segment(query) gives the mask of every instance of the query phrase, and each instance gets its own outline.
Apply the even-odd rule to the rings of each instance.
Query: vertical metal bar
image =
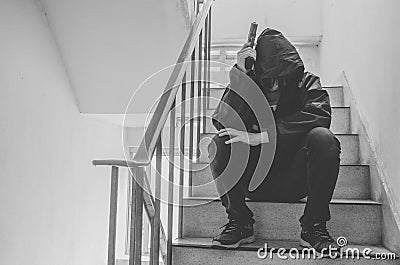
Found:
[[[160,238],[160,205],[161,183],[162,157],[162,146],[161,135],[157,141],[156,158],[156,167],[155,184],[154,199],[155,213],[154,217],[152,221],[151,246],[150,253],[150,264],[155,265],[159,265],[159,260]]]
[[[131,212],[130,219],[130,237],[129,260],[129,265],[141,264],[142,250],[142,242],[143,210],[143,186],[145,175],[144,168],[135,168],[136,179],[132,176],[132,193],[132,201],[130,211]]]
[[[203,51],[202,53],[203,47],[202,37],[203,35],[203,30],[201,30],[199,35],[198,64],[198,68],[197,87],[198,91],[197,108],[197,117],[196,121],[197,125],[197,132],[196,147],[197,145],[196,153],[196,157],[197,159],[200,155],[200,149],[199,144],[200,140],[201,124],[201,116],[202,114],[201,109],[202,105],[201,101],[202,89],[202,67],[203,63],[202,62],[203,57],[202,59]]]
[[[207,65],[208,63],[207,72],[207,92],[208,100],[210,96],[211,82],[211,43],[211,22],[212,12],[211,14],[212,9],[210,7],[208,18],[209,19],[208,26],[209,27],[208,32],[208,43],[207,41],[208,50]],[[209,100],[208,103],[209,105]]]
[[[197,87],[198,91],[197,96],[198,96],[197,101],[197,113],[196,122],[197,126],[196,143],[197,148],[196,149],[196,153],[195,158],[199,157],[199,145],[198,145],[200,137],[201,116],[201,87],[202,80],[201,82],[202,77],[201,73],[202,69],[202,51],[203,49],[202,44],[202,40],[203,30],[201,30],[199,34],[198,47],[198,66]],[[200,11],[200,0],[198,0],[197,2],[197,6],[198,14]]]
[[[108,265],[114,265],[115,263],[116,240],[116,224],[117,214],[118,192],[118,167],[114,166],[112,166],[111,171],[111,180],[110,199],[109,222],[108,255]]]
[[[190,103],[189,109],[190,107],[189,126],[189,181],[188,185],[189,187],[189,196],[193,195],[192,194],[191,190],[192,182],[192,164],[194,149],[194,101],[195,79],[195,51],[193,51],[192,56],[191,70],[191,74],[190,78],[191,80],[190,99],[189,103]]]
[[[169,171],[168,194],[168,217],[167,234],[168,238],[167,243],[167,265],[172,265],[172,243],[173,221],[173,214],[174,184],[174,178],[175,174],[174,173],[175,169],[174,165],[175,157],[175,121],[176,117],[175,104],[175,100],[172,106],[170,114],[170,128],[169,151]]]
[[[150,254],[151,242],[151,224],[152,216],[145,214],[143,218],[143,241],[142,253],[148,255]],[[150,165],[146,167],[144,167],[144,171],[146,178],[143,179],[144,187],[147,185],[148,189],[144,188],[144,191],[150,193],[152,196],[151,192],[152,188],[151,187],[152,183],[154,180],[154,169],[152,163],[150,161]],[[143,195],[143,203],[145,207],[146,200],[145,202],[145,198]],[[147,216],[147,218],[144,217]]]
[[[203,100],[202,98],[203,107],[202,105],[203,111],[202,121],[203,123],[203,133],[206,133],[206,118],[207,112],[206,114],[207,106],[207,79],[208,53],[209,53],[208,48],[208,14],[205,21],[204,34],[204,51],[203,76]]]
[[[182,80],[181,103],[181,121],[180,144],[180,164],[179,187],[179,200],[178,223],[178,238],[182,238],[183,216],[183,191],[185,167],[184,163],[185,145],[186,123],[186,72]]]

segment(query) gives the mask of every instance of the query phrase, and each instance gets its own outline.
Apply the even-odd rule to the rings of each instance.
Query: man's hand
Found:
[[[232,137],[227,141],[226,140],[225,144],[231,144],[237,142],[242,142],[248,144],[252,146],[256,146],[263,143],[269,143],[269,137],[267,131],[266,131],[259,133],[251,133],[243,131],[236,130],[231,128],[226,128],[217,132],[220,137],[223,136],[228,136]]]
[[[237,68],[243,72],[248,73],[246,72],[250,71],[245,68],[245,62],[246,58],[250,57],[254,57],[252,58],[256,59],[256,50],[251,47],[251,43],[250,42],[246,42],[238,52],[237,55]]]

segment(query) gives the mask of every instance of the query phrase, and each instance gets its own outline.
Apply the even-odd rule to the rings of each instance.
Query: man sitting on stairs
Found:
[[[220,234],[213,239],[213,244],[234,249],[242,244],[250,243],[255,241],[253,227],[253,213],[246,204],[245,198],[261,201],[288,202],[296,202],[307,196],[304,212],[299,221],[301,225],[300,244],[304,247],[311,247],[320,252],[324,249],[339,247],[327,231],[326,222],[330,220],[329,202],[332,198],[338,176],[340,160],[340,142],[329,129],[331,121],[331,109],[327,92],[321,89],[319,78],[309,73],[304,73],[304,65],[294,46],[278,31],[267,28],[258,38],[255,50],[247,42],[238,53],[237,63],[231,71],[230,87],[240,86],[241,81],[234,77],[232,71],[242,71],[258,85],[272,109],[276,126],[277,140],[275,155],[267,176],[255,191],[249,192],[249,184],[259,159],[260,146],[269,142],[268,131],[252,130],[239,130],[232,128],[226,128],[217,121],[218,111],[213,115],[213,123],[219,131],[213,138],[215,145],[209,144],[212,174],[215,180],[226,170],[234,145],[246,145],[250,150],[246,166],[235,185],[225,192],[217,185],[222,203],[226,210],[229,220]],[[255,59],[254,69],[245,70],[245,58],[250,56]],[[237,159],[241,159],[241,152],[237,152]]]

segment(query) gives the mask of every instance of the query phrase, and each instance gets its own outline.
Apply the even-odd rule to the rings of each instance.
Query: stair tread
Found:
[[[332,199],[330,203],[331,204],[360,205],[381,205],[382,203],[373,200],[353,199]],[[196,200],[215,201],[220,201],[220,198],[210,197],[184,197],[184,200]],[[248,200],[249,202],[256,203],[287,203],[302,204],[306,203],[306,199],[302,199],[302,200],[295,202],[270,202],[256,201]]]
[[[377,245],[382,243],[382,207],[380,203],[370,200],[334,199],[330,205],[331,219],[328,224],[328,228],[334,236],[346,236],[349,242],[357,244],[366,244]],[[260,202],[250,201],[246,203],[254,214],[255,224],[255,235],[259,238],[266,238],[278,240],[297,240],[299,226],[298,219],[304,212],[304,202],[283,203],[269,202]],[[219,228],[226,219],[226,215],[225,210],[220,201],[216,200],[203,200],[194,198],[189,200],[184,200],[185,205],[184,216],[183,237],[211,237],[218,234]]]
[[[278,248],[283,248],[287,250],[294,248],[301,250],[302,248],[297,241],[279,240],[261,239],[257,238],[255,242],[249,244],[243,245],[236,249],[228,249],[220,248],[219,249],[231,251],[243,250],[246,251],[252,251],[257,250],[264,247],[267,242],[268,249],[275,248],[274,252],[276,252]],[[206,237],[203,238],[199,237],[194,237],[192,238],[179,238],[174,240],[172,244],[177,247],[184,247],[207,248],[218,248],[212,245],[212,238]],[[361,253],[363,249],[368,248],[372,249],[371,256],[377,253],[391,253],[391,251],[382,246],[378,245],[354,244],[348,244],[342,249],[345,250],[351,248],[358,248]]]
[[[337,88],[338,89],[343,89],[343,86],[339,85],[329,85],[327,86],[322,86],[322,89],[333,89]],[[227,86],[220,85],[218,86],[211,86],[210,89],[225,89],[226,87]]]
[[[332,113],[332,118],[330,128],[333,133],[351,133],[350,111],[350,107],[331,107]],[[206,117],[206,132],[215,132],[216,130],[212,123],[211,119],[220,101],[213,101],[209,105],[205,115]]]
[[[341,164],[360,164],[359,141],[359,135],[351,133],[343,133],[345,134],[338,133],[340,134],[335,134],[340,142],[342,147],[341,153],[340,158],[341,156]],[[201,134],[199,147],[200,151],[199,160],[195,161],[209,162],[208,149],[208,145],[212,142],[212,138],[216,135],[215,131],[210,133],[205,133]]]
[[[335,191],[333,197],[335,199],[370,199],[370,182],[369,165],[353,165],[349,166],[345,165],[340,165],[339,170],[339,174]],[[218,194],[212,174],[210,164],[200,163],[193,163],[191,167],[193,171],[192,178],[192,197],[218,197]]]
[[[340,166],[344,166],[348,167],[346,166],[362,167],[369,167],[369,164],[361,164],[357,163],[349,164],[342,164],[341,162]],[[202,165],[209,164],[209,162],[205,162],[205,161],[198,160],[194,158],[192,161],[192,165],[196,166],[197,165]]]
[[[348,106],[331,106],[332,109],[350,109],[350,107]],[[216,109],[214,108],[207,108],[208,111],[213,111]],[[189,117],[188,113],[187,116]]]
[[[356,133],[334,133],[334,135],[339,136],[347,136],[356,137],[360,135]],[[205,133],[201,133],[202,136],[207,135],[214,135],[217,133],[215,132],[207,132]]]
[[[218,69],[218,71],[212,73],[211,79],[217,83],[221,84],[212,84],[209,91],[211,99],[210,104],[214,108],[218,102],[226,88],[229,82],[229,78],[228,74],[229,70],[223,69]],[[342,86],[326,86],[322,88],[327,91],[330,97],[331,107],[335,106],[344,106],[349,107],[348,103],[345,102],[344,97],[344,90]]]

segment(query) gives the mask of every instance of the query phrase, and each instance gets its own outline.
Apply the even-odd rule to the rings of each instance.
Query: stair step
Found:
[[[211,64],[210,73],[210,79],[212,83],[217,89],[210,89],[210,95],[213,99],[220,99],[224,90],[220,88],[225,88],[230,82],[229,77],[229,73],[231,69],[231,65],[235,64],[233,62],[228,65],[217,63]],[[337,106],[339,107],[344,106],[343,90],[343,86],[327,86],[322,88],[327,90],[330,97],[331,106]],[[215,100],[212,103],[212,105],[215,109],[216,105]]]
[[[341,165],[340,167],[339,176],[333,198],[348,199],[370,199],[369,180],[369,167],[364,165]],[[212,176],[210,168],[208,164],[195,163],[193,166],[192,184],[193,182],[192,193],[192,197],[213,197],[217,198],[218,194]]]
[[[385,248],[380,246],[362,245],[347,245],[342,250],[343,258],[332,259],[328,258],[320,259],[308,259],[308,252],[304,252],[304,258],[301,257],[302,253],[297,241],[275,241],[258,239],[253,244],[244,245],[237,249],[233,250],[212,247],[212,238],[182,238],[174,241],[173,246],[173,260],[172,264],[177,265],[185,264],[198,265],[202,264],[215,265],[222,265],[227,264],[231,265],[254,264],[269,264],[268,262],[275,264],[322,264],[327,265],[340,264],[353,264],[357,265],[372,264],[380,264],[384,265],[393,264],[398,264],[398,260],[376,260],[377,255],[384,253],[391,256],[391,252]],[[366,258],[361,255],[359,259],[346,258],[346,252],[351,257],[352,249],[357,249],[361,253],[367,248],[372,250]],[[264,248],[267,242],[268,253],[274,253],[269,255],[264,259],[259,258],[257,254],[258,249]],[[278,256],[277,251],[281,248],[286,250],[284,255],[289,259],[283,259]],[[295,255],[299,252],[299,257],[296,259],[289,258]]]
[[[340,142],[342,150],[341,153],[341,164],[346,165],[359,164],[359,139],[357,134],[336,134],[336,136]],[[211,133],[201,134],[200,145],[200,154],[199,158],[197,162],[202,163],[209,163],[208,152],[208,146],[212,140],[212,138],[215,134]]]
[[[333,133],[345,134],[350,133],[350,108],[348,107],[333,107],[332,110],[332,117],[331,128],[330,128]],[[209,110],[208,109],[207,114],[206,127],[207,125],[206,131],[210,133],[216,132],[216,130],[212,123],[211,117],[214,112],[214,110]]]
[[[327,90],[330,100],[331,106],[334,107],[345,107],[344,98],[343,87],[341,86],[326,86],[322,88],[326,90]]]
[[[343,87],[339,86],[335,86],[337,87],[331,86],[333,87],[323,87],[323,89],[327,90],[328,93],[330,98],[331,106],[334,107],[345,107],[344,102],[343,91]],[[216,86],[210,89],[210,99],[209,108],[214,110],[217,106],[220,100],[225,89],[225,86]]]
[[[350,243],[359,244],[377,245],[381,243],[381,234],[382,216],[381,205],[376,202],[368,200],[345,200],[333,199],[330,205],[332,219],[328,224],[328,228],[335,237],[343,236],[347,238]],[[255,234],[256,238],[263,238],[271,240],[275,240],[296,241],[300,230],[299,221],[304,209],[304,201],[292,203],[260,202],[247,201],[247,205],[253,210],[255,221]],[[219,228],[227,219],[224,207],[219,200],[213,200],[209,198],[188,198],[183,201],[187,205],[184,209],[183,237],[213,237],[219,233]]]
[[[229,62],[229,65],[225,65],[225,63],[217,62],[211,62],[210,67],[210,78],[211,82],[219,85],[226,86],[229,82],[229,72],[233,64],[235,63]]]

